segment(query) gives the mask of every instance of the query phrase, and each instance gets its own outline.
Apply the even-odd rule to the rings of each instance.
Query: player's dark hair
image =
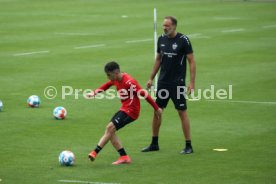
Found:
[[[104,70],[106,73],[111,72],[113,72],[115,70],[119,70],[120,72],[120,69],[119,64],[114,61],[110,61],[112,62],[107,63],[104,68]]]
[[[175,17],[171,16],[167,16],[163,19],[170,19],[171,20],[173,25],[177,26],[177,19]]]

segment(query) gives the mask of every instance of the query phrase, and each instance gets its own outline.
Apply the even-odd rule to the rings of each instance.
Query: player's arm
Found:
[[[88,97],[94,97],[95,96],[99,93],[103,92],[110,88],[113,84],[112,81],[109,81],[107,82],[95,90],[90,93],[87,94]]]
[[[186,36],[180,38],[184,39],[183,40],[183,43],[184,53],[187,57],[188,62],[189,64],[190,78],[190,82],[188,86],[188,94],[190,94],[194,91],[195,87],[196,68],[195,58],[194,57],[193,53],[193,49],[190,41],[188,37]]]
[[[188,88],[188,94],[190,94],[194,91],[195,87],[195,83],[196,71],[196,66],[195,59],[193,53],[189,53],[191,54],[187,54],[187,59],[189,64],[190,74],[190,82]]]
[[[147,83],[147,88],[149,89],[152,85],[153,80],[157,73],[160,67],[161,62],[161,58],[160,53],[159,54],[158,52],[156,57],[154,66],[150,75],[150,77]]]
[[[153,107],[158,118],[161,117],[162,111],[162,109],[158,107],[158,106],[152,98],[145,89],[141,88],[142,87],[138,84],[139,83],[135,81],[135,84],[134,85],[136,86],[135,91],[138,95],[140,95],[145,98],[148,103]]]

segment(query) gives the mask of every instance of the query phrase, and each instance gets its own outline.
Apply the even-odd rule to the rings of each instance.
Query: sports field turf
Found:
[[[276,123],[275,119],[276,107],[276,35],[276,1],[246,1],[176,0],[166,1],[94,0],[59,0],[55,1],[15,0],[0,0],[0,99],[4,104],[4,111],[0,113],[0,183],[25,184],[45,184],[62,183],[62,180],[91,183],[119,183],[123,184],[158,183],[178,184],[187,183],[191,184],[216,183],[231,184],[276,183]],[[150,143],[151,131],[152,108],[143,99],[140,119],[118,132],[126,150],[133,160],[133,164],[116,166],[110,165],[119,156],[109,143],[92,164],[87,158],[87,154],[94,148],[105,129],[107,123],[120,106],[120,100],[85,100],[80,91],[77,100],[71,95],[62,100],[61,95],[62,86],[71,86],[75,89],[94,89],[107,80],[103,70],[105,63],[112,60],[118,61],[122,70],[129,73],[145,86],[153,65],[153,7],[157,8],[158,19],[157,26],[159,36],[162,32],[162,22],[165,15],[174,15],[179,19],[178,31],[189,35],[193,46],[197,64],[197,72],[196,85],[197,89],[210,89],[211,84],[217,89],[228,89],[229,84],[233,86],[233,99],[189,101],[188,105],[193,144],[195,153],[191,155],[179,155],[184,145],[183,136],[178,116],[171,102],[164,113],[160,136],[160,151],[152,153],[140,153],[141,149]],[[64,150],[72,150],[76,156],[75,167],[61,167],[58,162],[58,154]],[[64,106],[68,112],[67,120],[62,121],[55,120],[51,113],[56,106]],[[26,106],[27,97],[34,94],[40,96],[42,102],[40,108],[33,109]],[[49,85],[57,88],[58,96],[51,100],[44,97],[44,89]],[[213,148],[227,148],[227,152],[214,152]]]

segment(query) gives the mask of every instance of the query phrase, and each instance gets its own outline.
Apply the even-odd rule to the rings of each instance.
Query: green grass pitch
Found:
[[[275,119],[276,105],[276,59],[275,55],[276,47],[276,1],[178,0],[165,1],[99,0],[59,0],[55,1],[15,0],[0,0],[0,99],[4,105],[4,110],[0,114],[0,184],[30,183],[51,184],[66,180],[91,183],[150,184],[160,183],[177,184],[187,183],[191,184],[214,183],[234,184],[243,183],[264,183],[271,184],[276,183],[276,145],[276,123]],[[160,151],[153,153],[140,153],[141,149],[150,143],[151,131],[152,108],[143,100],[140,117],[137,121],[117,132],[126,150],[133,160],[131,165],[112,166],[112,162],[119,156],[110,144],[106,146],[93,164],[88,160],[87,155],[94,147],[104,132],[107,123],[120,106],[120,100],[86,100],[80,94],[78,101],[71,95],[62,100],[61,95],[62,86],[71,86],[75,89],[94,89],[107,80],[103,70],[105,63],[112,60],[118,61],[122,69],[136,78],[144,88],[153,66],[153,7],[157,7],[157,21],[158,35],[162,34],[162,22],[165,15],[174,15],[179,19],[178,31],[190,35],[197,63],[197,72],[196,85],[197,89],[208,89],[212,84],[217,89],[228,89],[229,84],[233,86],[233,100],[212,101],[204,100],[188,102],[188,111],[191,122],[192,139],[195,153],[187,156],[178,154],[185,144],[178,116],[171,102],[164,113],[160,136]],[[76,156],[75,167],[61,167],[58,162],[58,154],[65,149],[73,151]],[[54,120],[51,113],[56,106],[64,106],[68,112],[67,120],[62,121]],[[40,108],[33,109],[26,106],[27,97],[34,94],[40,96],[42,103]],[[46,86],[55,86],[58,91],[57,97],[51,100],[46,98],[43,93]],[[227,148],[228,152],[214,152],[213,148]]]

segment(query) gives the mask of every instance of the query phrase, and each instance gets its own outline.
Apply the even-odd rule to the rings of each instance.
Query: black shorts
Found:
[[[128,115],[124,112],[122,111],[118,111],[112,118],[111,120],[116,128],[116,130],[119,130],[120,129],[131,122],[135,120],[133,119]]]
[[[179,86],[175,85],[171,86],[162,84],[158,84],[156,95],[156,101],[157,105],[161,108],[166,108],[167,105],[170,98],[173,101],[174,105],[177,110],[186,110],[187,108],[186,99],[184,94],[184,90],[185,86]]]

